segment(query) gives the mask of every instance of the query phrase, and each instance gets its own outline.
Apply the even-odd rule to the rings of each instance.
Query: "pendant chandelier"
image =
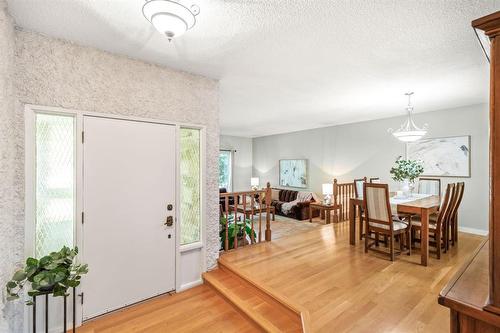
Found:
[[[415,93],[409,92],[404,94],[408,97],[408,104],[406,108],[408,114],[408,118],[406,122],[402,124],[398,130],[394,131],[392,128],[388,130],[394,137],[401,141],[406,142],[411,142],[416,141],[420,139],[426,135],[428,127],[426,123],[422,128],[417,127],[412,118],[413,107],[411,104],[411,96]]]
[[[166,0],[148,0],[143,6],[142,10],[145,17],[159,32],[165,35],[170,42],[175,37],[177,37],[183,34],[194,26],[196,22],[195,16],[199,14],[200,10],[197,5],[193,5],[189,8],[176,1]]]

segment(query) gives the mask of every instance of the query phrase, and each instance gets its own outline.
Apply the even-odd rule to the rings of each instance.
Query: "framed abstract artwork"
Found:
[[[279,180],[280,186],[302,188],[307,188],[308,184],[307,163],[307,159],[284,159],[279,161]]]
[[[407,143],[407,158],[414,160],[418,159],[422,161],[424,166],[424,171],[423,176],[446,177],[471,177],[470,165],[471,143],[471,136],[456,136],[454,137],[432,138],[419,140],[419,141]]]

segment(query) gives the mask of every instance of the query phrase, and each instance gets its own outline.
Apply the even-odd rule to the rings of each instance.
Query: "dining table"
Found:
[[[431,214],[438,212],[440,205],[440,196],[436,195],[422,194],[414,194],[409,197],[403,198],[397,197],[396,193],[391,193],[390,201],[393,212],[401,214],[416,214],[421,216],[421,246],[420,250],[421,254],[421,263],[424,267],[428,265],[429,257],[429,218]],[[356,245],[356,215],[361,216],[361,209],[364,205],[364,202],[363,198],[350,198],[349,205],[349,241],[351,245]]]

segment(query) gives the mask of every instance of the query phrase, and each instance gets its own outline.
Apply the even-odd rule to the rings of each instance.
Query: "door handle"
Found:
[[[173,217],[171,216],[167,216],[166,221],[165,220],[164,225],[169,226],[169,227],[173,225]]]

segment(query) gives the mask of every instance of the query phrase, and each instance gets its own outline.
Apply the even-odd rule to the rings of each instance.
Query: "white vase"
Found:
[[[408,179],[404,179],[402,183],[401,188],[404,197],[408,198],[410,194],[410,181]]]

